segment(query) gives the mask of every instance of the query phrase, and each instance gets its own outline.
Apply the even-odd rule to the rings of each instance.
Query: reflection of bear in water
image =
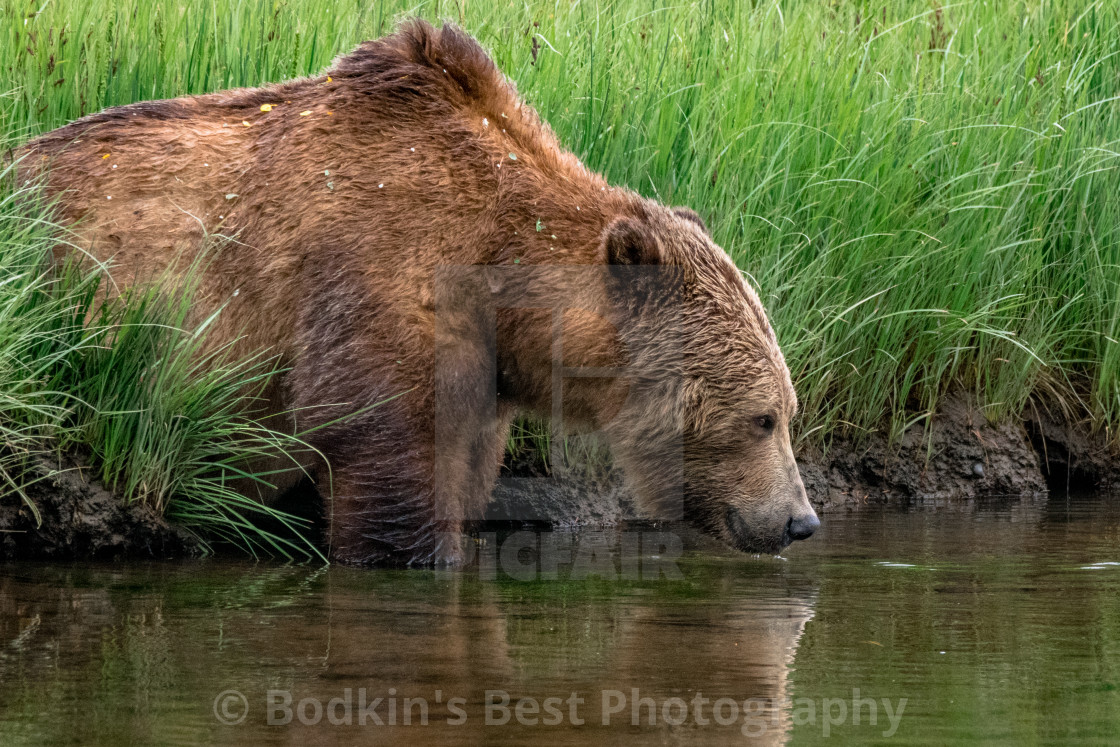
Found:
[[[72,569],[50,570],[24,581],[14,574],[0,581],[0,695],[6,703],[35,703],[21,723],[47,743],[71,741],[76,729],[97,742],[174,741],[288,744],[334,744],[373,737],[378,742],[478,744],[482,740],[516,744],[544,736],[549,744],[648,743],[652,734],[707,743],[742,743],[746,699],[777,707],[754,718],[767,726],[762,744],[781,743],[789,728],[788,675],[804,626],[812,616],[817,592],[807,580],[790,577],[770,563],[690,565],[685,582],[646,584],[560,581],[556,583],[482,582],[466,572],[409,575],[357,574],[346,569],[264,568],[246,572],[240,567],[144,568],[120,572],[90,569],[75,580]],[[569,698],[574,691],[583,701],[576,711],[585,724],[575,729],[565,704],[561,724],[531,726],[531,715],[513,711],[519,699]],[[209,708],[217,695],[229,688],[244,693],[250,705],[249,719],[235,729],[220,729]],[[291,693],[293,718],[285,727],[267,724],[267,690]],[[503,727],[485,726],[487,691],[510,695],[511,719]],[[351,724],[332,725],[326,707],[332,698],[344,698],[348,689],[352,699]],[[679,727],[663,717],[662,706],[676,696],[689,703],[689,717]],[[366,703],[383,698],[376,711],[384,725],[358,723],[359,690],[364,687]],[[627,708],[602,724],[603,691],[624,693]],[[716,700],[735,699],[739,718],[723,726],[712,718]],[[649,725],[649,706],[639,703],[639,728],[630,725],[632,688],[656,704],[655,722]],[[313,724],[314,708],[301,720],[296,709],[303,698],[317,699],[325,709]],[[405,727],[405,699],[425,699],[428,727],[421,726],[421,708],[415,706]],[[56,717],[74,708],[100,716],[87,723]],[[700,708],[707,725],[696,723],[691,702],[698,692],[711,701]],[[457,706],[467,714],[466,723],[457,724]]]
[[[479,516],[490,496],[511,419],[519,412],[552,415],[553,354],[529,333],[539,309],[588,308],[603,313],[563,318],[563,366],[627,368],[629,380],[590,377],[562,381],[565,413],[605,433],[640,502],[651,511],[675,498],[692,521],[745,552],[775,552],[818,526],[793,459],[787,426],[797,404],[787,369],[759,299],[696,215],[612,187],[566,152],[474,40],[456,28],[412,21],[390,37],[362,44],[323,75],[278,85],[108,109],[38,138],[24,151],[24,177],[44,166],[65,220],[77,223],[78,243],[99,260],[112,260],[117,287],[148,280],[198,256],[210,235],[233,237],[206,261],[196,310],[201,320],[226,305],[209,335],[215,347],[237,340],[242,351],[269,349],[290,369],[270,397],[277,411],[299,411],[299,429],[322,425],[384,399],[397,398],[312,433],[308,440],[330,460],[331,556],[345,562],[459,562],[461,519]],[[490,328],[470,303],[437,310],[436,268],[463,266],[602,268],[596,280],[571,268],[519,291],[541,305],[504,312]],[[658,267],[672,282],[671,293],[630,284],[621,268]]]

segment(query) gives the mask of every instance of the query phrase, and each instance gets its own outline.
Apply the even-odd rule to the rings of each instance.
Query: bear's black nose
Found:
[[[820,521],[814,512],[810,512],[809,514],[798,517],[791,517],[787,529],[789,536],[795,540],[803,540],[809,538],[820,526]]]

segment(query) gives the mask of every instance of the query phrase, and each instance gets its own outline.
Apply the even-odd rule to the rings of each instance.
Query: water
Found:
[[[742,557],[701,542],[671,562],[683,579],[640,580],[603,571],[606,579],[563,566],[557,580],[520,581],[484,568],[459,572],[377,571],[208,560],[188,563],[108,565],[0,565],[0,743],[304,744],[369,742],[518,744],[533,738],[552,744],[742,743],[745,731],[763,743],[943,743],[974,741],[1101,743],[1120,737],[1120,507],[1100,498],[1047,499],[935,510],[871,510],[826,515],[820,535],[787,551],[786,559]],[[487,697],[499,703],[509,696],[507,724],[487,723]],[[612,542],[622,555],[638,552],[612,534],[585,534],[578,543]],[[379,718],[359,726],[359,694]],[[639,724],[631,724],[634,696],[652,701],[639,706]],[[404,725],[404,698],[411,698],[411,724]],[[502,721],[503,708],[494,707],[489,721]]]

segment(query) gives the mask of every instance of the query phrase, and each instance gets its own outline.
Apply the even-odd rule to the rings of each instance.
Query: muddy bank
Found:
[[[41,516],[41,525],[19,495],[10,494],[0,497],[0,559],[59,559],[179,558],[200,554],[198,543],[190,533],[171,525],[161,516],[144,505],[125,505],[120,498],[95,481],[87,479],[75,461],[69,459],[58,465],[38,460],[32,467],[32,484],[25,490]]]
[[[1081,424],[1071,423],[1046,411],[1037,411],[1023,424],[1052,487],[1099,488],[1111,492],[1120,492],[1120,457],[1101,434],[1093,435]]]
[[[946,399],[935,420],[931,439],[921,424],[912,426],[897,445],[889,446],[884,436],[874,436],[860,444],[838,439],[825,454],[814,450],[798,456],[805,485],[814,504],[824,509],[874,503],[900,503],[930,505],[965,502],[991,496],[1040,494],[1052,489],[1101,490],[1107,492],[1120,488],[1120,455],[1108,445],[1106,434],[1092,434],[1084,425],[1059,422],[1045,413],[1032,412],[1032,418],[990,425],[970,397],[958,395]]]
[[[835,440],[826,451],[809,450],[799,456],[800,469],[813,505],[824,508],[874,503],[918,503],[932,505],[998,495],[1027,495],[1045,492],[1048,488],[1047,474],[1023,423],[1007,422],[992,426],[969,398],[959,396],[946,399],[933,425],[931,438],[922,424],[913,424],[896,445],[889,445],[885,435],[873,435],[858,443],[843,438]]]
[[[799,455],[799,466],[812,503],[820,510],[848,510],[871,504],[957,505],[990,496],[1042,494],[1049,488],[1120,489],[1120,459],[1103,438],[1043,413],[1033,413],[1030,419],[991,426],[966,396],[947,399],[935,422],[933,439],[927,439],[922,425],[915,425],[893,446],[875,435],[858,444],[838,438],[826,451],[807,451]],[[127,506],[97,483],[86,480],[72,461],[59,472],[44,462],[35,466],[43,478],[27,491],[42,515],[42,526],[36,528],[33,516],[17,495],[0,498],[0,558],[165,558],[198,555],[198,541],[145,507]],[[509,458],[484,519],[495,521],[547,522],[562,527],[612,526],[640,516],[622,476],[608,464],[577,464],[563,470],[546,470],[541,460],[523,456],[516,460]],[[300,498],[304,503],[316,501],[312,488]]]

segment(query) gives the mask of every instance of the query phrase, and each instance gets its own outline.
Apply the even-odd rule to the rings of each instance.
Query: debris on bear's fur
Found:
[[[652,507],[674,492],[672,459],[680,453],[677,414],[706,425],[693,452],[738,451],[757,472],[749,487],[769,500],[750,501],[739,469],[725,460],[685,460],[691,507],[711,532],[744,551],[768,551],[810,535],[818,524],[797,477],[787,430],[795,391],[760,298],[697,214],[607,182],[564,147],[477,41],[450,23],[438,28],[415,18],[336,59],[324,80],[314,79],[108,108],[36,137],[23,148],[21,179],[43,178],[46,197],[57,198],[59,220],[75,224],[75,259],[86,266],[110,260],[123,285],[162,275],[186,257],[205,257],[191,322],[207,322],[207,349],[278,353],[286,365],[257,418],[299,411],[308,446],[330,463],[330,557],[353,565],[458,563],[462,518],[484,514],[499,475],[497,460],[513,413],[552,416],[552,313],[561,310],[564,368],[626,370],[627,376],[570,376],[563,385],[564,411],[582,423],[609,423],[610,446],[642,501]],[[680,387],[661,385],[679,377],[721,382],[692,407]],[[213,254],[208,238],[217,234],[237,239]],[[203,156],[183,156],[184,139],[197,144]],[[710,353],[685,355],[681,339]],[[255,484],[247,497],[274,501]],[[325,484],[317,457],[306,466]],[[627,406],[622,390],[642,392]]]
[[[18,494],[7,492],[0,496],[0,560],[13,559],[69,559],[182,558],[200,554],[200,546],[191,534],[171,524],[162,516],[149,507],[140,503],[127,504],[96,481],[87,478],[80,464],[68,458],[57,466],[40,458],[31,469],[32,482],[26,490],[27,496],[34,504],[42,522],[37,524],[35,515]]]

